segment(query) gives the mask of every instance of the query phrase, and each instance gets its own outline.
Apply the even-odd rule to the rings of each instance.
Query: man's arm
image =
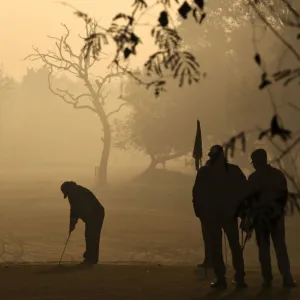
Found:
[[[245,209],[246,199],[247,179],[245,175],[241,169],[236,165],[233,165],[229,164],[231,172],[233,182],[234,186],[233,187],[235,192],[237,209],[236,216],[241,217],[243,216],[243,213]]]
[[[284,174],[279,170],[278,171],[280,178],[278,185],[278,187],[280,191],[279,197],[275,200],[275,203],[280,205],[281,209],[284,209],[288,201],[288,187],[286,178]]]
[[[79,218],[79,217],[74,206],[71,205],[70,212],[70,216],[69,229],[69,233],[70,233],[74,230]]]
[[[193,203],[198,198],[201,187],[202,180],[203,180],[206,173],[206,168],[208,167],[203,166],[198,170],[194,185],[192,191]]]
[[[259,179],[257,175],[254,171],[248,178],[246,190],[246,198],[250,198],[257,195],[261,192],[262,188],[260,177]]]
[[[192,192],[192,195],[193,199],[192,199],[194,211],[196,217],[199,217],[199,203],[198,203],[200,195],[200,192],[202,188],[203,184],[203,180],[205,179],[207,172],[207,168],[205,165],[198,170],[194,185]]]

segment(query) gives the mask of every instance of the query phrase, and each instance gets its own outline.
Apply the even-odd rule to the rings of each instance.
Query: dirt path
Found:
[[[111,300],[122,299],[161,300],[176,300],[237,299],[244,299],[285,300],[300,299],[300,293],[298,288],[290,291],[281,287],[280,277],[276,276],[275,286],[272,290],[262,293],[260,287],[261,279],[258,271],[247,272],[247,281],[250,287],[246,290],[239,292],[235,292],[234,288],[230,283],[228,290],[222,293],[213,293],[209,287],[209,282],[197,275],[192,267],[176,267],[133,265],[98,265],[91,268],[84,268],[73,265],[67,265],[60,267],[49,265],[24,265],[21,266],[0,267],[0,294],[2,300],[43,300],[47,299],[56,300],[77,300],[98,299]],[[300,275],[295,277],[300,280]],[[232,274],[227,277],[231,278]]]

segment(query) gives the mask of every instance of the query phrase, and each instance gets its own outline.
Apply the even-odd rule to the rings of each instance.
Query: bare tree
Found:
[[[97,76],[95,80],[91,78],[91,68],[102,59],[99,57],[85,57],[83,52],[75,53],[69,42],[70,31],[65,24],[63,26],[66,32],[61,38],[53,37],[48,37],[55,41],[56,50],[43,53],[37,48],[34,48],[34,53],[24,58],[33,61],[40,61],[49,67],[48,83],[50,91],[55,95],[59,97],[66,103],[71,105],[76,109],[86,109],[97,114],[103,128],[103,135],[101,139],[103,146],[101,154],[97,177],[97,186],[105,186],[108,184],[107,171],[112,139],[111,128],[109,118],[120,110],[126,103],[122,103],[116,110],[110,112],[106,112],[105,104],[109,93],[105,93],[105,86],[110,83],[112,78],[120,77],[126,74],[124,70],[120,70],[112,67],[109,73],[105,77]],[[66,89],[54,88],[52,82],[55,72],[66,72],[80,79],[86,88],[86,93],[74,95]],[[86,34],[91,36],[97,27],[97,22],[91,22],[86,24]],[[88,105],[82,103],[83,99],[88,99]]]

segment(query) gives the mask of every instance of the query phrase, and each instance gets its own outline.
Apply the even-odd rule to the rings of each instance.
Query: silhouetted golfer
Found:
[[[83,263],[90,264],[97,264],[99,257],[99,252],[100,236],[105,214],[104,207],[100,204],[98,200],[92,192],[86,188],[76,184],[77,183],[70,181],[66,181],[61,186],[61,190],[64,195],[64,198],[68,197],[70,205],[70,217],[69,234],[73,231],[79,219],[81,219],[85,224],[85,232],[86,250],[83,255],[84,260]]]
[[[263,149],[257,149],[251,154],[252,163],[255,170],[248,178],[248,182],[250,190],[249,194],[255,197],[253,206],[255,210],[253,223],[256,235],[256,238],[259,249],[259,257],[263,279],[263,287],[271,287],[273,278],[271,266],[270,243],[270,236],[271,236],[276,254],[279,270],[283,278],[283,286],[290,287],[296,286],[296,283],[293,279],[290,270],[290,264],[285,239],[285,208],[288,198],[288,191],[286,178],[280,170],[270,166],[267,162],[267,152]]]
[[[200,217],[204,226],[207,231],[208,247],[211,253],[213,268],[217,278],[217,281],[211,284],[211,288],[226,288],[227,284],[225,275],[226,271],[222,251],[222,228],[228,239],[232,254],[232,260],[235,271],[235,283],[238,288],[246,287],[244,280],[244,262],[242,252],[239,241],[239,232],[238,223],[236,215],[237,208],[243,200],[244,190],[246,183],[246,178],[242,172],[237,166],[227,163],[223,149],[220,145],[216,145],[211,148],[209,155],[210,159],[208,164],[200,169],[197,175],[193,191],[193,199],[195,214]]]

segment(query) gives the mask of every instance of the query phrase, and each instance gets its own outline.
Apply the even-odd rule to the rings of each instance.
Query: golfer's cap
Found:
[[[208,154],[209,157],[212,157],[217,156],[221,154],[224,155],[224,151],[222,146],[218,145],[213,145],[215,146],[212,146]]]
[[[75,185],[76,185],[76,183],[72,181],[68,181],[64,182],[61,186],[61,190],[64,196],[64,200],[68,195],[68,193],[71,187]]]

